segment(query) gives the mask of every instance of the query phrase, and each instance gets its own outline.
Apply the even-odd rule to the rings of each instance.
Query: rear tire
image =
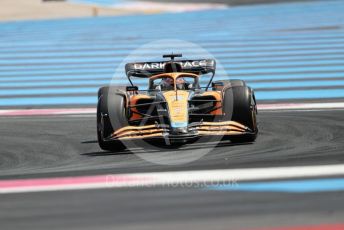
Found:
[[[246,83],[242,80],[235,79],[231,80],[220,80],[213,82],[214,84],[218,83],[222,83],[223,87],[233,87],[242,86],[246,86]]]
[[[244,81],[238,80],[233,80],[233,82],[230,82],[230,88],[225,89],[224,96],[224,120],[230,120],[238,122],[246,126],[252,130],[253,134],[246,134],[242,135],[234,136],[230,138],[231,142],[236,143],[247,142],[251,142],[255,141],[258,132],[256,116],[257,111],[256,106],[256,102],[253,90],[246,85]]]
[[[127,125],[125,113],[125,101],[123,96],[115,93],[108,87],[103,87],[99,89],[98,94],[97,117],[97,133],[98,143],[101,149],[108,151],[123,151],[126,147],[121,141],[115,140],[106,141],[105,139],[111,136],[114,131]],[[108,104],[112,105],[111,106],[111,111],[109,111]],[[109,99],[109,92],[111,96]],[[110,115],[112,118],[114,119],[110,119]]]

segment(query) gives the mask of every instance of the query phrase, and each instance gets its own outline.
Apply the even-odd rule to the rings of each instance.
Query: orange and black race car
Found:
[[[162,140],[167,144],[185,143],[205,137],[214,137],[220,140],[235,142],[253,142],[256,138],[258,132],[256,120],[257,108],[253,90],[241,80],[223,80],[213,81],[216,67],[216,63],[214,59],[191,60],[175,60],[176,56],[181,58],[182,54],[169,54],[162,57],[171,59],[167,61],[131,63],[126,64],[125,69],[130,85],[123,89],[119,87],[109,86],[100,88],[98,94],[97,119],[97,134],[100,147],[105,150],[123,150],[129,141],[158,141]],[[148,88],[140,91],[132,82],[132,77],[148,78]],[[201,78],[207,74],[211,76],[205,87],[201,87]]]

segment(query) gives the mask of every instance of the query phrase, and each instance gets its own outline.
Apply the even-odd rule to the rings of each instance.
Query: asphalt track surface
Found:
[[[171,166],[156,165],[143,160],[130,152],[110,153],[99,150],[96,142],[95,129],[95,118],[91,116],[2,117],[0,118],[1,136],[0,144],[2,151],[0,158],[1,179],[48,177],[76,175],[90,175],[111,173],[126,173],[207,169],[218,169],[327,164],[339,164],[344,162],[343,148],[344,144],[344,110],[334,110],[332,111],[315,111],[263,112],[259,113],[260,134],[255,144],[235,145],[222,143],[215,147],[211,144],[205,144],[202,148],[215,148],[211,152],[199,160],[185,165]],[[201,188],[179,187],[156,187],[151,188],[112,189],[16,194],[3,194],[0,198],[0,217],[1,229],[170,229],[234,229],[312,224],[335,223],[343,220],[344,212],[344,192],[329,192],[292,194],[288,193],[271,193],[207,191]],[[183,153],[196,152],[200,145],[196,144],[180,148],[174,157],[183,157]]]
[[[200,147],[214,149],[209,154],[197,161],[187,164],[176,166],[158,165],[145,161],[128,151],[116,153],[100,151],[96,139],[96,124],[95,117],[91,115],[30,117],[0,117],[0,122],[2,137],[0,141],[2,152],[0,159],[1,178],[36,177],[49,175],[54,176],[59,176],[112,173],[125,173],[155,171],[188,170],[203,169],[258,167],[276,166],[329,164],[344,163],[344,157],[342,153],[344,146],[344,111],[340,110],[332,111],[311,111],[303,112],[299,111],[287,112],[260,112],[259,117],[260,134],[255,144],[235,145],[228,143],[221,143],[216,148],[214,144],[200,143],[183,146],[178,151],[166,149],[162,152],[156,152],[157,156],[170,153],[172,158],[184,157],[183,153],[196,153]],[[145,154],[150,149],[142,148],[135,152]]]

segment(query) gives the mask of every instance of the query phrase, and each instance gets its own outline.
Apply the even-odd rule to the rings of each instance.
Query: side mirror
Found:
[[[139,90],[138,86],[126,86],[126,91],[138,91]]]

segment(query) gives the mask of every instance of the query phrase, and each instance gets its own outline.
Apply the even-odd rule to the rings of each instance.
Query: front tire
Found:
[[[127,123],[125,113],[125,101],[123,96],[115,93],[108,87],[103,87],[99,89],[98,95],[97,116],[97,135],[98,143],[101,149],[108,151],[123,151],[126,147],[121,141],[117,140],[106,140],[106,138],[110,137],[113,132],[118,129],[124,127]],[[111,106],[111,111],[109,111],[108,104],[112,105]],[[111,115],[114,119],[109,119]]]
[[[244,81],[238,80],[233,80],[233,82],[229,88],[225,89],[224,94],[224,120],[230,120],[238,122],[246,126],[251,129],[252,133],[242,135],[234,136],[230,138],[231,142],[235,143],[246,142],[251,142],[255,141],[258,132],[256,116],[257,110],[256,106],[256,102],[253,90],[247,86]]]

